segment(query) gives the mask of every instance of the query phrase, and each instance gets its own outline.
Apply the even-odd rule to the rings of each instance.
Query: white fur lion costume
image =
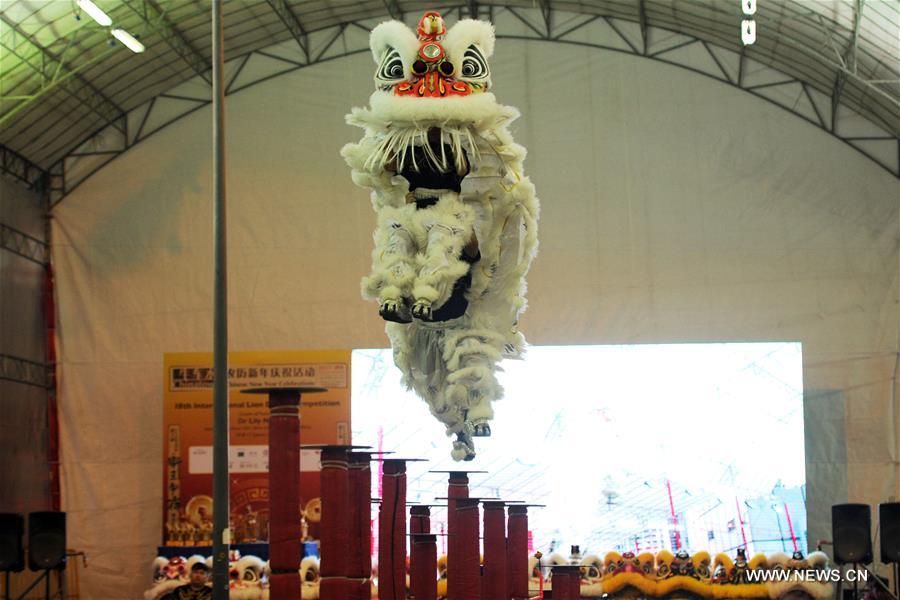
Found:
[[[494,30],[488,22],[464,19],[448,30],[438,12],[427,12],[414,32],[400,21],[383,22],[372,31],[370,45],[376,63],[375,88],[368,108],[354,108],[347,121],[366,130],[360,142],[346,145],[340,152],[352,169],[353,182],[369,189],[377,218],[371,274],[361,281],[365,299],[377,300],[403,381],[428,403],[432,413],[446,426],[447,434],[457,434],[452,456],[457,460],[474,458],[473,437],[490,435],[491,403],[503,394],[495,376],[501,358],[519,358],[526,342],[516,326],[525,305],[525,277],[537,249],[538,201],[532,184],[523,174],[524,147],[514,143],[507,127],[518,115],[517,109],[499,104],[490,90],[491,78],[487,59],[493,52]]]

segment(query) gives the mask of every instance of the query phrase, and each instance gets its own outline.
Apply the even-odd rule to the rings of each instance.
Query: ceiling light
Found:
[[[143,44],[126,31],[122,29],[117,28],[111,30],[112,35],[127,47],[133,52],[138,53],[144,52],[145,48]]]
[[[96,21],[100,25],[105,27],[112,25],[112,19],[91,0],[77,0],[77,5]]]

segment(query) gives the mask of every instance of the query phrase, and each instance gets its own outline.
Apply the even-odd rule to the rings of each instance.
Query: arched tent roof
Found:
[[[250,80],[235,85],[251,59],[281,62],[265,66],[266,77],[364,50],[367,31],[379,21],[390,17],[413,21],[426,9],[438,8],[450,18],[476,16],[494,21],[499,36],[595,46],[661,60],[712,76],[782,106],[856,148],[896,175],[900,173],[900,4],[895,0],[765,0],[754,14],[757,42],[745,47],[741,41],[742,6],[738,0],[504,0],[437,3],[396,0],[343,1],[235,0],[224,4],[226,61],[231,61],[229,91],[252,84]],[[181,115],[208,103],[207,85],[210,77],[210,10],[202,0],[95,0],[113,21],[103,28],[80,9],[74,0],[7,0],[0,11],[0,32],[2,100],[0,104],[0,146],[3,169],[33,185],[49,187],[57,200],[101,166],[145,137],[157,100],[181,101]],[[147,48],[141,55],[132,53],[110,35],[113,27],[135,34]],[[193,94],[172,93],[193,80]],[[166,124],[175,120],[180,111],[167,108]]]

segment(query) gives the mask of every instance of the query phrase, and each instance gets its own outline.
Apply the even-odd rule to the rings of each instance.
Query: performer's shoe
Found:
[[[454,449],[452,453],[454,457],[458,454],[462,455],[462,460],[466,461],[470,461],[474,460],[475,456],[475,451],[463,442],[459,441],[455,441],[453,445],[454,445]]]
[[[479,423],[474,424],[473,437],[491,437],[491,429],[487,421]]]
[[[475,457],[474,443],[471,434],[465,430],[463,431],[457,432],[457,439],[453,444],[452,456],[457,460],[472,461]]]
[[[411,323],[412,320],[409,314],[409,309],[403,301],[388,300],[383,303],[379,310],[379,314],[384,320],[399,323],[406,324]]]
[[[432,312],[431,303],[430,301],[423,299],[417,299],[412,308],[412,317],[419,320],[427,321],[431,321]]]

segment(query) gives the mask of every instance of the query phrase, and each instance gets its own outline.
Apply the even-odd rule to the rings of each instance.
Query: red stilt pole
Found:
[[[529,597],[528,552],[528,506],[510,505],[508,511],[507,536],[508,534],[507,552],[508,586],[509,597],[515,600],[521,600]]]
[[[455,525],[457,529],[457,538],[458,554],[448,558],[448,600],[481,600],[481,592],[479,530],[479,499],[459,498],[456,502],[456,510]]]
[[[379,516],[378,583],[378,600],[406,600],[405,568],[406,558],[406,461],[398,459],[388,459],[383,461],[383,493]]]
[[[301,556],[301,531],[298,507],[300,498],[299,489],[300,463],[300,408],[301,394],[325,391],[321,388],[251,388],[243,391],[247,393],[268,393],[268,405],[270,410],[269,427],[269,471],[270,491],[269,495],[270,511],[269,550],[271,571],[270,588],[272,597],[296,598],[300,593],[299,567]]]
[[[407,592],[407,542],[408,520],[406,504],[407,492],[407,466],[405,461],[397,460],[397,485],[399,501],[395,507],[393,533],[393,563],[394,585],[395,592],[402,600],[406,600]]]
[[[324,447],[321,456],[321,488],[322,508],[320,551],[320,600],[347,600],[348,581],[347,575],[351,525],[349,521],[349,476],[348,453],[346,447]]]
[[[295,597],[300,593],[299,562],[301,557],[300,522],[297,508],[299,504],[300,447],[300,425],[299,416],[300,394],[292,390],[269,392],[269,470],[270,492],[270,565],[272,573],[271,592],[274,596]]]
[[[451,600],[463,600],[464,596],[453,596],[454,590],[458,595],[460,581],[453,582],[455,578],[453,564],[462,560],[462,540],[457,522],[457,514],[458,500],[469,498],[469,480],[466,472],[450,472],[448,486],[447,549],[448,594]]]
[[[410,507],[410,534],[427,534],[431,533],[430,528],[430,506],[419,505]]]
[[[552,580],[553,600],[579,600],[581,595],[580,592],[580,567],[576,565],[558,565],[552,567],[551,574]]]
[[[436,600],[437,592],[437,573],[436,536],[432,534],[420,533],[412,533],[411,538],[410,576],[411,580],[411,597],[415,600]]]
[[[484,567],[482,581],[482,597],[486,599],[500,599],[505,600],[509,598],[508,585],[507,552],[505,513],[505,502],[484,502]]]
[[[426,505],[410,506],[410,534],[411,538],[410,569],[411,594],[413,599],[426,598],[433,598],[436,593],[436,536],[430,536],[434,539],[431,544],[434,564],[430,566],[425,555],[429,550],[426,535],[431,534],[430,513],[430,507]],[[434,588],[430,596],[427,591]]]
[[[350,523],[350,542],[347,574],[351,580],[349,600],[369,600],[371,596],[371,533],[370,529],[371,515],[371,470],[370,463],[371,457],[370,453],[352,452],[349,457],[350,510],[348,515]]]

